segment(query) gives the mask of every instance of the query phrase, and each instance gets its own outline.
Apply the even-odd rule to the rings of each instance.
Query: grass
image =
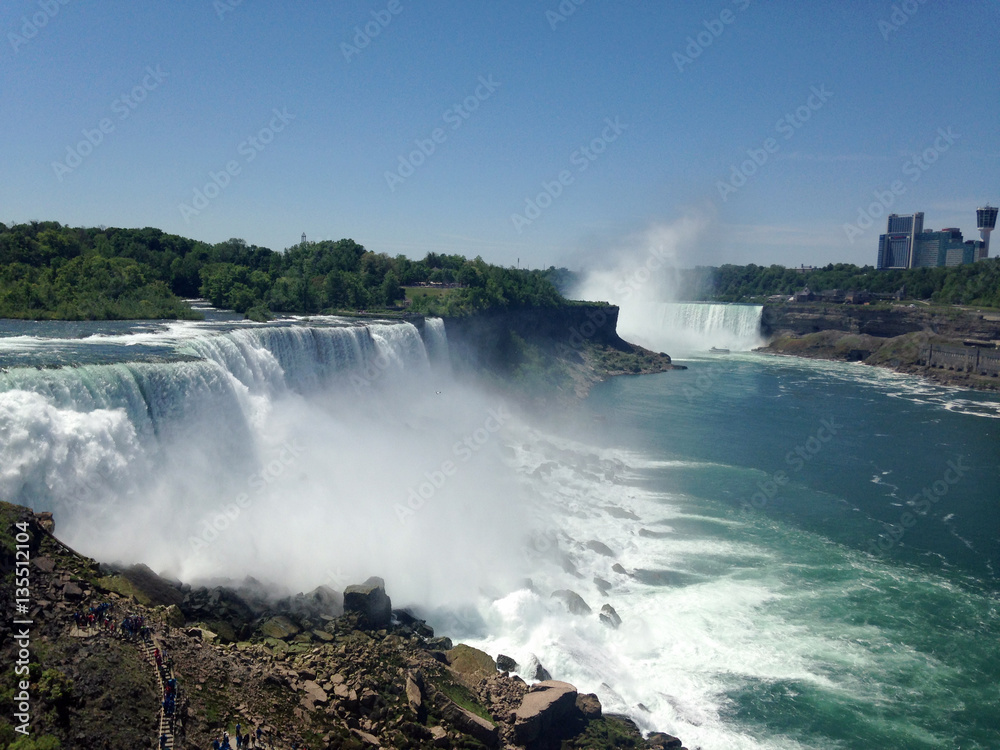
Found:
[[[457,683],[449,681],[443,681],[436,685],[444,694],[460,707],[490,722],[496,723],[492,715],[482,706],[477,702],[473,693],[463,686]]]

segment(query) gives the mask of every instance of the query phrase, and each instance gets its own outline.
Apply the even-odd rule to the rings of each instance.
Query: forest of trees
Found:
[[[1000,259],[995,258],[954,267],[920,268],[901,270],[878,270],[871,266],[860,267],[850,264],[832,264],[805,272],[776,265],[765,267],[751,264],[746,266],[724,265],[717,268],[700,269],[696,276],[699,288],[699,298],[723,301],[746,301],[773,295],[789,295],[806,287],[815,292],[836,289],[847,291],[865,291],[875,294],[891,294],[903,288],[905,298],[951,304],[961,304],[1000,307]]]
[[[807,287],[814,292],[833,290],[857,291],[889,295],[903,289],[905,299],[928,300],[944,304],[961,304],[1000,308],[1000,258],[992,258],[970,264],[947,268],[922,268],[903,270],[878,270],[871,266],[858,267],[852,264],[832,264],[806,271],[777,265],[763,266],[752,264],[742,266],[729,264],[718,267],[698,267],[677,272],[679,296],[685,301],[760,302],[773,295],[789,296]],[[551,268],[544,273],[562,293],[570,296],[582,275],[562,268]]]
[[[217,307],[231,309],[259,319],[274,313],[318,313],[399,308],[406,295],[402,287],[430,281],[459,285],[442,294],[417,296],[409,309],[415,312],[458,315],[484,309],[530,306],[555,306],[566,303],[542,272],[507,268],[460,256],[431,253],[419,261],[372,252],[352,240],[305,242],[279,253],[235,239],[212,245],[153,229],[70,228],[55,222],[33,222],[8,227],[0,222],[0,317],[83,319],[174,318],[195,316],[181,298],[204,297]]]

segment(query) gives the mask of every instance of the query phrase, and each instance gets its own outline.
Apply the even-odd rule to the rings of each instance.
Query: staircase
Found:
[[[162,667],[158,667],[155,659],[154,650],[158,648],[163,655],[163,649],[153,636],[146,640],[137,641],[138,647],[143,656],[150,664],[156,674],[156,678],[160,689],[160,707],[159,729],[156,735],[155,748],[165,747],[169,750],[174,750],[178,747],[175,734],[178,727],[178,711],[180,700],[179,690],[175,688],[175,708],[173,716],[168,716],[163,704],[167,694],[167,681],[174,677],[172,670],[168,669],[165,662]],[[161,738],[166,735],[166,744],[161,746]]]

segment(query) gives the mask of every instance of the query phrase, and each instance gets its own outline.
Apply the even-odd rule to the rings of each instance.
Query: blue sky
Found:
[[[70,225],[151,226],[214,243],[235,236],[276,250],[309,239],[353,238],[373,250],[419,258],[429,251],[480,255],[495,263],[581,268],[692,216],[698,228],[677,251],[681,264],[874,262],[883,213],[924,211],[927,227],[957,226],[974,238],[976,206],[1000,201],[1000,4],[995,0],[885,2],[846,0],[836,2],[524,0],[283,2],[279,0],[5,0],[0,7],[0,221],[56,220]]]

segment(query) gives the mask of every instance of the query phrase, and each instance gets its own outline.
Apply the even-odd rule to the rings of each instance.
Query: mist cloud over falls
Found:
[[[502,587],[525,573],[508,549],[526,534],[520,494],[502,460],[503,442],[513,418],[503,403],[471,387],[457,384],[431,360],[416,328],[407,324],[319,329],[248,329],[198,338],[188,347],[206,358],[198,361],[140,365],[98,365],[49,371],[15,370],[0,383],[0,489],[6,498],[55,513],[60,537],[81,551],[104,561],[142,562],[186,581],[252,576],[295,592],[324,584],[338,589],[374,574],[383,576],[395,601],[440,604],[468,601],[487,585]]]

